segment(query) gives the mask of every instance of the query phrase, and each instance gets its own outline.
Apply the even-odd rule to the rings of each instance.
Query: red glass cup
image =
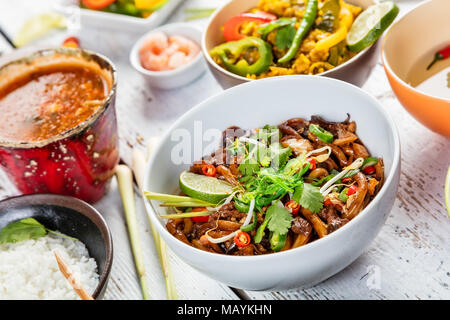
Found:
[[[57,65],[89,67],[101,74],[108,84],[109,92],[104,102],[88,119],[69,130],[43,141],[35,142],[17,142],[0,141],[0,164],[22,194],[49,193],[68,195],[93,203],[101,199],[106,192],[111,178],[114,174],[115,167],[119,161],[117,122],[115,108],[116,84],[116,72],[114,67],[108,59],[98,54],[83,50],[66,48],[54,49],[39,51],[27,57],[9,63],[0,68],[0,88],[21,75],[43,66]]]

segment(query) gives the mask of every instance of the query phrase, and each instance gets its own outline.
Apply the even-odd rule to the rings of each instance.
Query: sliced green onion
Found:
[[[309,131],[323,141],[323,142],[330,143],[333,141],[333,135],[331,132],[327,131],[319,126],[315,124],[310,124],[309,129]]]

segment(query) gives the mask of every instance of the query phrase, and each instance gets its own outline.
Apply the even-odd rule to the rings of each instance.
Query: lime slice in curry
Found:
[[[394,2],[388,1],[370,6],[357,17],[347,35],[347,45],[351,51],[358,52],[372,45],[383,33],[395,19],[399,12],[398,6]]]
[[[445,199],[445,204],[447,211],[450,217],[450,167],[449,167],[446,178],[445,185],[444,193]]]
[[[63,15],[53,12],[49,12],[34,16],[30,18],[24,23],[19,31],[13,41],[16,46],[19,47],[23,46],[32,41],[44,35],[49,31],[53,29],[63,29],[67,27],[66,19]]]
[[[191,197],[215,204],[220,202],[223,199],[230,195],[233,191],[233,186],[226,182],[213,177],[205,176],[185,171],[180,174],[179,184],[182,192]]]

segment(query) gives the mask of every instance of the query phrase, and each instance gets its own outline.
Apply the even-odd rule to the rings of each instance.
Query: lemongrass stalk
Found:
[[[147,214],[147,217],[152,234],[154,243],[158,256],[165,282],[167,298],[170,300],[177,300],[178,296],[170,264],[169,264],[167,251],[165,242],[161,238],[158,232]],[[157,142],[155,138],[150,138],[149,145],[148,143],[146,156],[145,158],[142,152],[136,149],[133,152],[133,171],[140,191],[144,196],[143,186],[143,182],[145,170],[146,157],[148,161],[148,159],[151,153],[151,149],[153,145]]]
[[[146,198],[152,200],[156,200],[175,203],[176,202],[194,202],[200,204],[204,206],[214,206],[216,205],[205,201],[190,197],[165,194],[150,192],[145,191],[144,194]]]
[[[140,280],[143,298],[145,300],[149,300],[150,298],[148,291],[145,267],[143,260],[142,249],[140,243],[137,220],[136,218],[135,201],[132,180],[132,172],[126,165],[118,165],[116,168],[116,175],[122,200],[131,246],[135,262],[137,272]]]
[[[160,218],[169,219],[186,218],[193,217],[204,216],[212,214],[215,211],[202,211],[198,212],[193,212],[174,214],[160,216]]]
[[[207,204],[195,202],[185,201],[187,202],[165,202],[160,204],[160,206],[165,207],[212,207],[216,205],[212,204]]]

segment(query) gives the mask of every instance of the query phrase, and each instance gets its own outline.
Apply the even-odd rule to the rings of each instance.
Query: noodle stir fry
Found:
[[[147,193],[147,198],[166,201],[161,205],[173,207],[176,213],[164,217],[169,219],[166,225],[169,232],[178,239],[196,248],[210,252],[231,255],[261,255],[300,247],[325,236],[339,229],[360,213],[376,195],[382,186],[384,178],[384,167],[382,158],[372,157],[356,133],[356,123],[349,118],[342,122],[329,122],[318,116],[313,116],[309,122],[301,118],[290,119],[277,126],[271,126],[250,130],[244,130],[237,127],[230,127],[223,134],[222,144],[216,152],[194,163],[180,178],[180,187],[185,195],[177,196]],[[194,190],[193,185],[200,185],[206,183],[210,191],[213,185],[220,186],[223,193]],[[190,187],[188,181],[195,181]]]

